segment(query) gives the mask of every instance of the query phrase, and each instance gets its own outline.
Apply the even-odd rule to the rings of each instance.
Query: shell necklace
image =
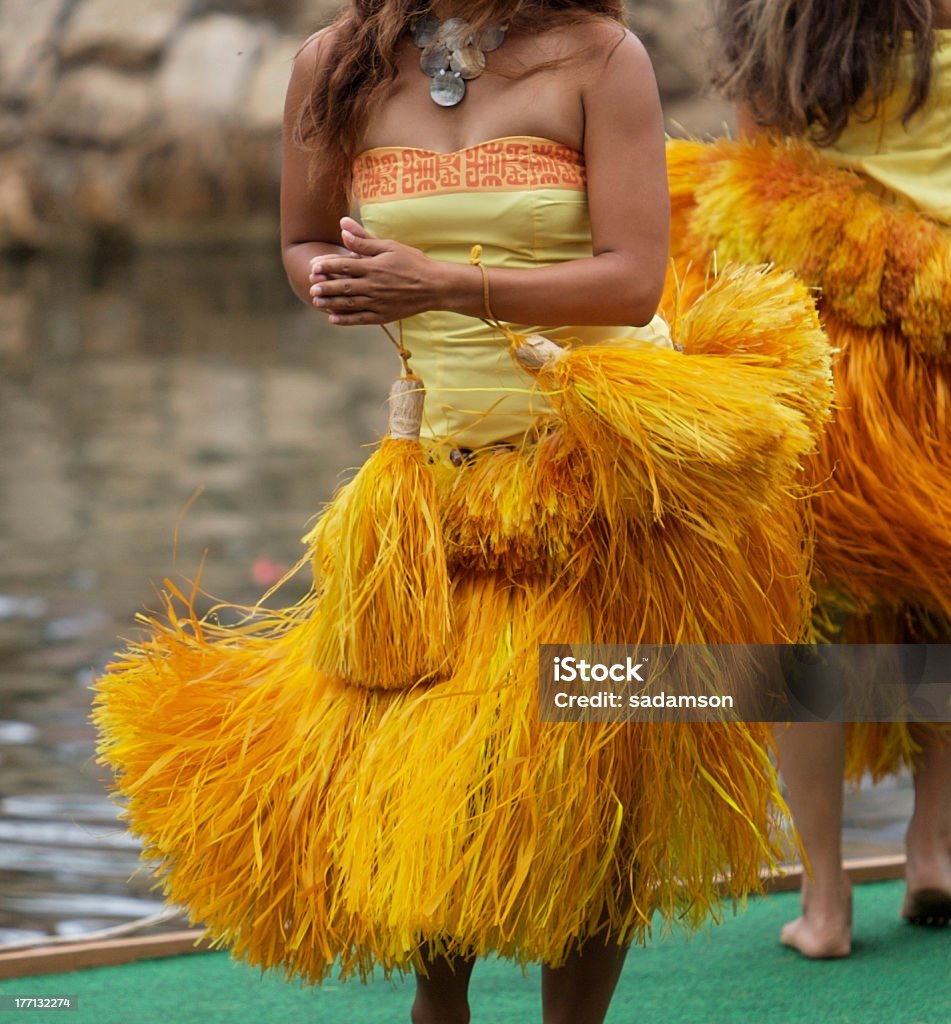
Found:
[[[441,22],[431,14],[411,25],[414,44],[421,49],[420,64],[423,72],[431,78],[430,96],[437,105],[450,108],[462,101],[466,91],[466,81],[480,77],[486,65],[485,53],[497,49],[504,40],[507,27],[492,22],[475,35],[471,30],[469,23],[456,16]]]

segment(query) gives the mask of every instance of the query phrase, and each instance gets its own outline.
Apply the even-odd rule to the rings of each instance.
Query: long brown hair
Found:
[[[320,155],[323,168],[345,181],[367,122],[369,110],[396,78],[398,55],[412,23],[429,13],[430,0],[352,0],[350,7],[333,23],[330,50],[323,52],[312,87],[297,116],[294,134],[296,143]],[[468,21],[476,32],[492,21],[505,23],[512,32],[532,25],[545,25],[599,15],[624,24],[624,0],[459,0],[453,14]]]
[[[926,102],[931,84],[934,40],[932,0],[716,0],[716,27],[720,53],[713,80],[727,99],[745,106],[757,123],[787,135],[805,136],[824,146],[837,140],[852,113],[871,120],[894,88],[898,56],[910,50],[914,73],[903,116],[905,122]]]

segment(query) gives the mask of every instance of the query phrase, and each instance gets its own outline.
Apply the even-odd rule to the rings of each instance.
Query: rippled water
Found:
[[[155,587],[169,574],[193,575],[204,557],[204,588],[236,602],[251,603],[300,552],[299,536],[346,470],[363,460],[361,446],[379,436],[385,420],[384,395],[398,364],[379,330],[334,330],[292,298],[273,251],[154,253],[120,264],[78,263],[70,258],[0,266],[0,944],[50,934],[71,935],[150,915],[161,907],[144,874],[136,872],[136,843],[125,834],[104,794],[106,778],[94,760],[94,738],[88,719],[92,676],[109,661],[120,635],[129,635],[136,610],[154,603]],[[860,794],[857,841],[870,853],[900,842],[900,823],[907,810],[907,785],[889,796]]]
[[[204,588],[238,602],[251,602],[301,551],[299,537],[346,469],[362,460],[361,446],[378,436],[385,422],[384,397],[399,363],[379,329],[333,330],[291,296],[274,251],[155,253],[125,263],[99,266],[67,259],[0,266],[0,943],[50,932],[70,934],[150,914],[159,908],[143,876],[127,879],[135,869],[135,844],[122,830],[104,794],[104,771],[94,763],[94,738],[88,719],[91,678],[109,661],[119,635],[129,635],[136,610],[154,602],[155,588],[167,574],[193,575],[204,557]]]

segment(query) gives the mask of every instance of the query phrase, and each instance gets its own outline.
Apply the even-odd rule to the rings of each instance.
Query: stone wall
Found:
[[[722,134],[725,126],[732,130],[735,123],[731,107],[713,95],[708,85],[711,19],[711,0],[627,0],[629,24],[642,40],[651,56],[663,103],[668,130],[673,135],[692,134],[702,136]]]
[[[129,242],[187,241],[273,236],[277,206],[280,116],[292,58],[303,37],[332,18],[337,0],[0,0],[0,249],[35,249]],[[669,117],[696,131],[716,130],[725,115],[724,107],[696,95],[704,74],[699,46],[689,32],[700,21],[703,0],[656,0],[631,4],[631,23],[651,50]]]

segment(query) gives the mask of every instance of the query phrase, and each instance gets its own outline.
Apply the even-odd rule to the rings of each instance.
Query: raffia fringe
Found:
[[[538,644],[552,642],[781,642],[802,637],[809,614],[810,534],[801,465],[815,447],[829,401],[828,351],[809,293],[788,275],[748,271],[725,277],[680,303],[677,324],[686,354],[642,346],[580,346],[537,378],[556,411],[548,432],[519,452],[487,451],[459,470],[430,464],[451,583],[451,623],[439,678],[399,691],[357,686],[313,667],[322,625],[326,551],[314,550],[319,574],[311,593],[291,609],[251,611],[230,629],[195,613],[201,594],[170,587],[165,609],[145,619],[146,637],[122,652],[97,684],[96,714],[102,760],[114,769],[130,820],[167,894],[242,958],[317,982],[337,967],[344,974],[407,969],[428,953],[491,953],[558,964],[583,937],[610,932],[614,942],[646,937],[654,914],[692,928],[717,911],[723,875],[734,899],[760,887],[762,866],[774,856],[770,817],[777,798],[766,725],[541,724],[536,703]]]
[[[748,264],[772,263],[796,273],[804,282],[821,288],[825,312],[859,327],[890,329],[899,333],[917,354],[947,361],[951,326],[951,240],[938,224],[873,192],[866,179],[851,171],[834,166],[813,147],[800,142],[762,139],[748,143],[724,139],[709,143],[670,141],[667,152],[673,214],[672,235],[676,252],[694,257],[716,250],[721,261]]]
[[[672,245],[688,287],[702,288],[703,270],[710,262],[772,263],[795,271],[805,282],[816,287],[825,326],[835,349],[836,415],[808,469],[816,488],[816,581],[821,590],[836,595],[822,601],[817,621],[837,617],[843,603],[858,624],[871,616],[879,625],[869,642],[900,642],[894,611],[910,605],[951,620],[951,366],[947,360],[951,318],[951,240],[938,225],[877,195],[859,175],[833,166],[814,148],[795,142],[763,141],[672,142],[667,146],[673,210]],[[893,723],[850,726],[847,772],[855,780],[867,771],[876,779],[913,763],[922,737],[936,730]]]
[[[868,774],[876,783],[900,770],[915,770],[926,745],[936,742],[951,742],[951,723],[862,722],[848,724],[847,734],[845,776],[847,780],[857,784]],[[951,637],[951,622],[939,615],[929,615],[908,607],[879,605],[870,614],[858,614],[849,606],[849,598],[833,593],[821,601],[824,609],[843,605],[852,613],[838,616],[839,637],[843,642],[880,644],[915,642],[947,642]]]
[[[716,252],[717,261],[771,262],[792,270],[817,288],[823,321],[835,349],[836,415],[809,470],[816,485],[817,582],[849,592],[858,611],[868,612],[878,603],[919,605],[951,617],[951,367],[946,358],[946,342],[951,323],[951,242],[938,226],[912,211],[900,210],[871,191],[860,176],[829,164],[814,148],[797,143],[720,141],[713,143],[671,142],[668,151],[677,227],[673,235],[677,256],[695,278]]]

